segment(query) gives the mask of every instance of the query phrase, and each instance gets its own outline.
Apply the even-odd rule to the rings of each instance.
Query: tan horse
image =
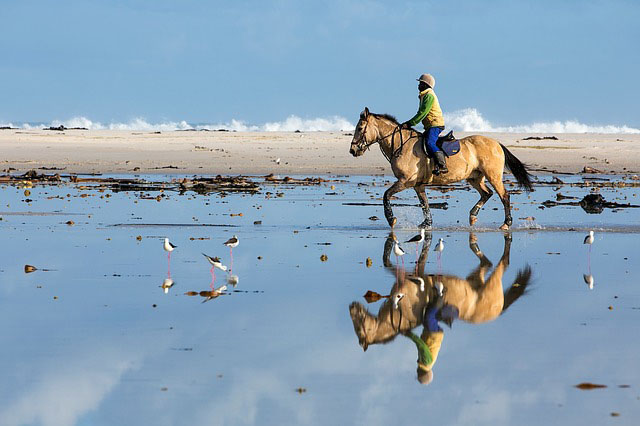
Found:
[[[366,351],[369,345],[389,342],[401,333],[406,333],[423,323],[426,309],[436,297],[436,290],[434,284],[436,280],[443,284],[443,303],[457,308],[458,318],[466,322],[477,324],[492,321],[506,311],[525,292],[532,274],[531,269],[528,265],[519,272],[514,282],[506,292],[503,291],[503,275],[509,264],[511,238],[510,234],[505,234],[504,247],[501,259],[488,278],[485,277],[492,265],[478,247],[475,236],[472,232],[469,237],[469,246],[481,263],[465,278],[449,275],[436,276],[423,274],[430,244],[430,239],[425,242],[415,274],[411,275],[401,276],[394,283],[389,300],[383,303],[377,315],[372,315],[360,302],[353,302],[349,308],[353,325],[361,347]],[[393,240],[391,235],[385,245],[383,261],[391,273],[395,274],[392,264],[388,260]],[[393,309],[392,300],[396,293],[401,293],[405,296],[398,302],[398,309]]]
[[[519,185],[527,191],[533,191],[531,177],[522,163],[503,145],[493,139],[477,135],[469,136],[460,140],[460,152],[447,159],[448,173],[438,176],[432,174],[434,162],[423,152],[420,133],[413,129],[402,128],[395,118],[389,115],[371,113],[365,108],[356,127],[349,152],[355,157],[362,155],[371,145],[378,143],[383,154],[390,163],[397,180],[384,194],[383,200],[385,217],[392,228],[396,223],[389,200],[394,194],[409,188],[414,188],[423,210],[424,220],[419,226],[427,229],[431,228],[432,220],[425,189],[426,185],[446,185],[466,179],[468,183],[480,193],[480,199],[470,211],[469,220],[470,225],[475,224],[479,210],[494,193],[486,184],[485,178],[497,192],[503,204],[505,213],[504,223],[499,229],[508,230],[512,223],[509,194],[505,189],[502,179],[505,166],[513,173]]]

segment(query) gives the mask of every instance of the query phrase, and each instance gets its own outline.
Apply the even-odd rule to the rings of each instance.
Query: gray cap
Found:
[[[435,79],[432,75],[425,73],[426,74],[422,74],[417,80],[418,81],[424,82],[430,86],[432,88],[436,87],[435,86]]]

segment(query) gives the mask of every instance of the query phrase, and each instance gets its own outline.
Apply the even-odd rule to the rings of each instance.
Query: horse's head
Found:
[[[376,142],[377,135],[374,126],[369,126],[370,120],[374,117],[370,113],[367,107],[365,107],[356,126],[353,138],[351,143],[349,152],[355,157],[362,155],[369,147],[371,145]]]
[[[377,323],[376,318],[371,315],[366,309],[366,308],[359,303],[354,302],[349,306],[350,315],[352,319],[354,330],[359,340],[359,344],[365,352],[371,342],[370,338],[374,335],[377,328]]]

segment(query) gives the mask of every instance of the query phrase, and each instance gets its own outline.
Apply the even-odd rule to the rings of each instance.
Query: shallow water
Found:
[[[380,206],[350,206],[342,203],[377,203],[385,187],[385,177],[341,177],[317,186],[263,186],[257,195],[206,196],[165,192],[163,201],[141,198],[139,192],[100,192],[71,185],[33,187],[27,204],[23,188],[0,186],[3,246],[0,261],[0,375],[0,424],[91,425],[136,424],[405,424],[428,419],[442,424],[604,424],[636,424],[640,415],[640,370],[636,367],[640,346],[636,324],[640,318],[639,255],[640,209],[605,210],[601,215],[586,214],[580,207],[539,208],[542,201],[555,198],[555,187],[537,187],[533,194],[513,194],[514,222],[508,267],[502,275],[501,290],[507,291],[528,265],[533,273],[522,294],[496,319],[477,324],[455,319],[451,328],[440,321],[444,336],[429,386],[416,381],[417,346],[401,333],[385,344],[372,343],[363,352],[348,307],[358,301],[374,316],[385,303],[393,318],[408,318],[425,299],[407,279],[415,275],[416,245],[405,244],[404,272],[392,253],[386,268],[382,260],[389,232]],[[427,191],[433,202],[449,202],[448,210],[433,210],[435,228],[418,275],[427,279],[440,274],[445,285],[443,300],[454,305],[448,298],[481,263],[469,243],[471,237],[494,266],[483,272],[487,282],[496,282],[506,241],[497,229],[503,217],[502,206],[495,195],[480,213],[476,234],[470,235],[466,216],[478,195],[460,188],[450,192]],[[233,274],[240,278],[236,287],[224,282],[227,274],[216,270],[214,288],[227,284],[227,290],[214,299],[184,294],[211,290],[210,266],[201,253],[218,256],[230,266],[230,252],[221,243],[235,233],[242,242],[233,252]],[[422,214],[418,207],[394,207],[400,222],[395,236],[402,242],[414,235]],[[634,188],[600,189],[608,201],[638,203]],[[368,289],[383,295],[408,292],[395,311],[385,299],[368,305],[363,296]],[[590,189],[562,186],[559,193],[582,198]],[[586,229],[597,229],[591,254],[582,242]],[[167,235],[177,246],[169,263],[161,241]],[[446,241],[440,263],[432,250],[439,237]],[[574,386],[586,382],[608,386],[597,390],[579,390]],[[414,193],[407,191],[395,202],[416,204]],[[160,286],[170,273],[175,285],[165,294]],[[424,327],[420,317],[412,331],[420,337]],[[478,288],[467,287],[468,301],[478,296]],[[593,290],[586,285],[584,274],[593,276]],[[25,275],[24,264],[41,269]]]

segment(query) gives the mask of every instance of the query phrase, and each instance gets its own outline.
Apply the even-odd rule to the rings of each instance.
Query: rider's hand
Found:
[[[411,127],[410,123],[409,122],[405,122],[401,124],[401,127],[405,129],[410,129]]]

